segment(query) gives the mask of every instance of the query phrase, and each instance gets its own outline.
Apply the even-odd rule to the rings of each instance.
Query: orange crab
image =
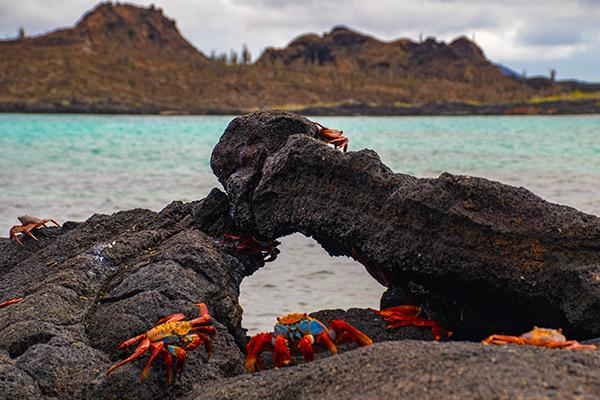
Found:
[[[490,344],[501,345],[511,343],[519,345],[529,345],[550,348],[585,350],[592,350],[596,349],[596,345],[587,345],[581,344],[577,341],[573,340],[567,340],[563,334],[561,329],[553,329],[534,327],[534,329],[519,336],[492,335],[481,342],[489,346]]]
[[[328,144],[333,144],[336,149],[342,147],[344,152],[346,152],[348,147],[349,142],[348,138],[343,136],[343,131],[325,127],[319,123],[315,122],[318,128],[318,137],[325,141]]]
[[[107,372],[108,375],[117,368],[135,359],[148,351],[152,352],[150,358],[143,369],[141,375],[142,383],[149,374],[152,363],[157,356],[161,355],[166,365],[167,371],[167,383],[171,384],[171,367],[174,356],[176,361],[175,370],[175,376],[182,372],[186,361],[186,351],[193,350],[203,343],[209,359],[212,355],[211,338],[216,332],[215,327],[206,325],[211,319],[205,304],[197,304],[200,310],[200,317],[187,321],[184,314],[174,314],[160,319],[155,327],[142,334],[121,343],[117,348],[122,349],[142,340],[133,354],[127,358],[110,367]]]
[[[440,340],[444,337],[450,337],[453,333],[443,328],[438,322],[419,316],[422,312],[422,308],[414,305],[401,305],[399,306],[391,307],[380,311],[369,308],[369,310],[374,312],[383,317],[385,322],[387,323],[386,329],[388,329],[412,325],[417,326],[430,326],[432,330],[432,333],[436,341]]]
[[[55,220],[51,219],[41,219],[36,217],[26,215],[17,218],[22,224],[14,226],[10,229],[9,234],[10,240],[16,241],[19,245],[23,245],[19,238],[20,235],[26,235],[30,237],[35,240],[39,240],[30,232],[41,227],[47,227],[48,222],[51,222],[57,226],[60,227],[60,226]]]
[[[6,306],[17,303],[23,300],[23,298],[14,298],[0,303],[0,308],[6,307]]]
[[[344,343],[355,342],[361,346],[367,346],[373,343],[372,339],[345,321],[339,320],[333,320],[328,327],[320,321],[309,316],[305,313],[295,313],[277,318],[277,322],[274,327],[273,333],[259,333],[251,338],[246,347],[247,355],[245,362],[246,369],[251,372],[262,370],[264,366],[260,356],[263,351],[273,351],[273,361],[276,368],[280,368],[290,363],[291,357],[291,352],[300,353],[306,361],[313,361],[315,349],[321,351],[329,349],[333,354],[337,353],[337,345]]]

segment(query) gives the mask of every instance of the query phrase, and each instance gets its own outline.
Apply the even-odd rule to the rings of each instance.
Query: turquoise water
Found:
[[[159,210],[174,199],[187,201],[204,197],[217,183],[209,167],[210,154],[231,117],[224,116],[116,116],[0,114],[0,230],[6,237],[9,227],[17,223],[16,217],[25,214],[54,218],[60,221],[85,219],[97,212],[108,213],[123,209],[141,207]],[[569,205],[600,216],[600,116],[519,116],[515,117],[325,117],[313,118],[325,125],[344,130],[350,141],[350,150],[370,148],[378,152],[385,163],[396,171],[420,176],[435,177],[445,171],[481,176],[528,188],[550,201]],[[345,258],[328,259],[319,247],[306,238],[294,236],[284,240],[282,257],[244,282],[241,301],[245,309],[244,323],[252,331],[268,327],[275,316],[284,312],[310,310],[327,307],[376,306],[383,288],[366,277],[361,266]],[[342,274],[335,273],[343,270],[345,294],[336,289]],[[263,296],[265,291],[272,292],[273,296]],[[333,263],[340,268],[327,268]]]

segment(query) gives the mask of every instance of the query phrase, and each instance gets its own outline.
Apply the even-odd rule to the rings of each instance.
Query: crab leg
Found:
[[[6,307],[7,306],[11,304],[17,303],[23,300],[23,298],[13,298],[15,299],[8,300],[4,302],[0,303],[0,308]]]
[[[31,229],[26,229],[22,231],[24,232],[23,233],[27,235],[33,239],[37,241],[39,240],[31,233]]]
[[[18,244],[23,245],[19,238],[19,234],[21,234],[29,236],[35,240],[38,240],[30,231],[35,228],[35,225],[34,225],[30,227],[31,224],[28,225],[14,226],[10,229],[9,234],[11,240],[13,239],[17,241]]]
[[[273,338],[272,334],[263,332],[256,335],[252,337],[246,346],[246,350],[247,356],[245,362],[245,367],[248,371],[253,372],[262,370],[264,366],[260,356],[263,351],[272,351],[274,350],[272,342]]]
[[[482,341],[482,343],[487,345],[492,344],[497,344],[499,345],[511,343],[521,345],[525,345],[526,341],[521,337],[501,335],[492,335]]]
[[[315,341],[315,340],[314,336],[309,334],[310,335],[305,335],[300,341],[298,344],[298,348],[299,348],[303,356],[306,361],[310,362],[314,360],[314,351],[313,346],[312,346]]]
[[[422,311],[421,307],[410,305],[402,305],[398,306],[392,307],[380,311],[369,308],[369,310],[374,312],[383,317],[387,324],[386,328],[389,329],[412,325],[424,327],[431,327],[434,338],[437,341],[441,340],[444,336],[448,337],[452,335],[452,332],[445,330],[438,322],[419,316]]]
[[[206,335],[202,333],[197,333],[196,336],[200,339],[198,344],[194,347],[192,348],[196,348],[200,343],[204,343],[205,349],[207,353],[207,357],[209,360],[212,356],[213,352],[211,343],[210,338]]]
[[[20,240],[17,234],[11,234],[11,239],[13,239],[21,246],[23,246],[23,244]]]
[[[195,332],[202,332],[212,336],[216,334],[216,328],[213,326],[198,326],[191,329]]]
[[[118,347],[118,349],[128,348],[130,346],[138,341],[143,339],[146,335],[145,333],[143,334],[141,334],[133,338],[127,340],[121,343]]]
[[[170,350],[163,350],[162,355],[163,355],[163,359],[166,366],[167,374],[167,384],[171,385],[171,372],[173,360]],[[167,346],[170,347],[174,347],[172,346]]]
[[[154,344],[149,345],[152,352],[150,357],[143,370],[142,369],[141,378],[141,382],[143,382],[147,377],[150,371],[151,365],[154,360],[164,349],[164,342],[158,342]]]
[[[15,240],[18,244],[22,246],[23,245],[18,236],[19,236],[21,230],[21,226],[13,226],[9,231],[9,236],[11,240]]]
[[[564,349],[569,350],[594,350],[598,347],[596,345],[590,344],[587,345],[579,343],[578,341],[572,340],[573,341],[569,341],[562,343],[568,345],[564,347]]]
[[[340,320],[331,320],[330,328],[336,333],[335,343],[339,344],[348,342],[353,341],[361,346],[365,346],[370,345],[373,343],[372,339],[351,325],[344,321]]]
[[[180,313],[176,313],[178,314],[173,314],[162,318],[157,321],[157,325],[168,322],[181,321],[185,319],[185,315]]]
[[[275,339],[275,343],[273,346],[274,353],[273,356],[273,361],[276,368],[280,368],[284,366],[289,364],[291,357],[290,350],[288,346],[287,341],[283,336],[277,335]]]
[[[167,348],[170,355],[175,356],[175,378],[181,372],[182,372],[185,366],[186,360],[186,351],[180,347],[171,345]],[[168,383],[171,384],[170,379],[168,379]],[[172,363],[172,357],[171,360]],[[170,370],[169,373],[170,376]]]
[[[119,367],[129,362],[145,353],[148,349],[150,345],[150,340],[146,338],[140,343],[140,344],[136,350],[131,356],[120,362],[112,366],[108,369],[107,374],[109,374],[114,370]]]
[[[200,303],[196,305],[200,308],[200,317],[196,318],[189,321],[193,325],[197,325],[205,323],[211,320],[211,317],[208,312],[206,305],[204,303]]]
[[[337,353],[337,348],[334,343],[326,332],[322,332],[316,336],[316,342],[324,345],[329,348],[330,351],[335,354]]]

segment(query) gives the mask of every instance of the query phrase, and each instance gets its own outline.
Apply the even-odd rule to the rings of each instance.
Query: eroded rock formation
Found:
[[[584,338],[600,334],[600,219],[568,207],[549,203],[527,190],[480,178],[443,173],[438,179],[423,179],[392,172],[372,150],[363,150],[344,154],[316,139],[317,128],[308,119],[283,111],[265,111],[237,118],[231,122],[213,152],[211,166],[227,192],[235,221],[247,229],[269,238],[277,238],[297,231],[314,238],[333,256],[351,256],[361,262],[373,277],[390,288],[382,300],[382,306],[410,303],[423,305],[430,316],[448,322],[459,338],[481,338],[494,331],[516,334],[529,330],[532,325],[564,327],[568,335]]]

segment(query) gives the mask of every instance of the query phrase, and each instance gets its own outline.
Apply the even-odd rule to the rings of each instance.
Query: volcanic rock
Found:
[[[408,340],[379,343],[318,361],[297,366],[230,378],[200,386],[186,398],[190,400],[211,399],[282,399],[393,399],[398,398],[421,399],[560,399],[564,398],[595,399],[600,395],[600,354],[596,351],[561,351],[523,346],[485,346],[480,344],[463,342],[449,343],[425,342]]]
[[[298,232],[316,239],[331,256],[349,255],[362,263],[373,277],[390,288],[382,301],[382,307],[406,303],[422,305],[429,316],[447,322],[458,338],[481,339],[492,333],[518,334],[530,330],[533,325],[565,328],[566,335],[580,340],[600,335],[600,219],[568,207],[549,203],[524,188],[513,187],[481,178],[444,173],[438,179],[421,179],[391,171],[372,150],[343,153],[316,139],[317,126],[307,119],[284,111],[263,111],[237,118],[231,122],[213,152],[211,163],[214,172],[227,191],[235,223],[268,238],[276,238]]]
[[[240,350],[246,334],[241,327],[241,309],[237,301],[240,281],[263,263],[235,257],[227,252],[216,238],[232,228],[226,196],[216,189],[204,200],[186,204],[174,202],[159,213],[139,209],[108,215],[95,215],[83,223],[65,223],[63,227],[36,230],[37,242],[25,237],[23,247],[0,238],[0,290],[3,300],[14,297],[24,297],[23,302],[0,309],[0,399],[54,398],[61,399],[106,398],[135,399],[177,398],[189,391],[195,382],[222,378],[243,372],[243,355]],[[192,319],[199,314],[195,303],[205,302],[218,332],[213,341],[214,355],[208,362],[203,347],[188,353],[186,369],[175,384],[170,387],[166,384],[166,371],[162,360],[156,360],[147,381],[140,383],[141,369],[148,358],[148,354],[106,375],[107,368],[128,354],[117,349],[118,344],[147,330],[162,316],[182,312]]]

